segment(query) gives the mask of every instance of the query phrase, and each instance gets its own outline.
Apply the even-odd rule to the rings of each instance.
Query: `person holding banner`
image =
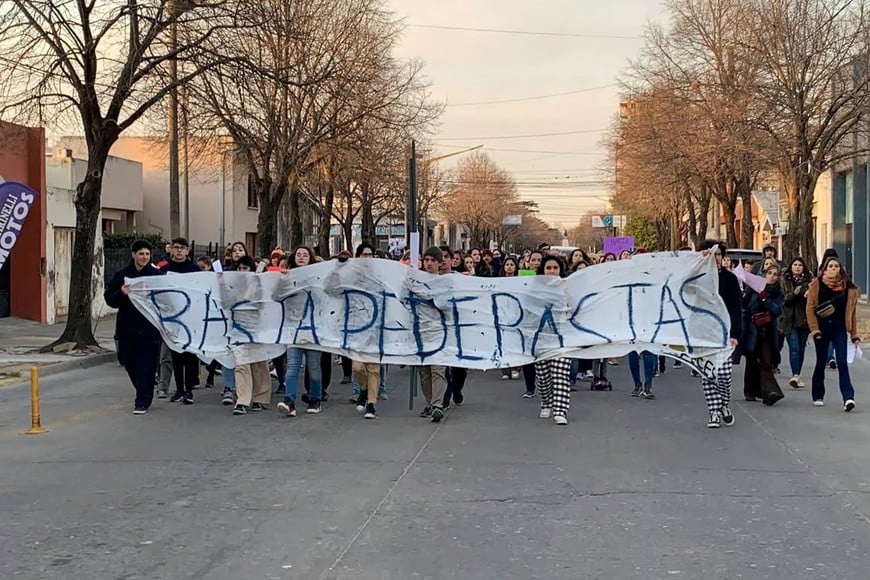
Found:
[[[444,397],[447,389],[446,368],[442,365],[428,365],[419,367],[421,390],[426,401],[426,406],[420,414],[421,418],[430,418],[432,422],[439,423],[444,417]],[[423,256],[423,268],[428,274],[439,275],[444,256],[442,250],[435,245],[427,249]]]
[[[569,410],[571,393],[569,382],[571,359],[564,357],[534,362],[535,385],[541,396],[541,405],[540,418],[545,419],[552,417],[556,425],[568,425],[567,415]],[[548,255],[541,260],[537,275],[566,277],[567,265],[560,256]]]
[[[358,361],[352,361],[352,368],[353,376],[360,389],[356,405],[357,411],[364,414],[364,419],[373,419],[377,417],[375,408],[378,398],[378,392],[381,381],[381,365],[377,363],[369,363]],[[367,242],[362,242],[356,249],[355,258],[371,260],[374,256],[374,247]]]
[[[730,320],[730,329],[729,342],[731,349],[737,349],[739,342],[739,338],[742,334],[742,295],[737,278],[733,273],[722,266],[722,258],[726,251],[725,243],[715,240],[710,239],[702,241],[698,249],[706,256],[714,247],[718,247],[714,255],[718,270],[719,284],[719,294],[728,312]],[[702,378],[702,386],[709,415],[707,428],[720,428],[722,423],[731,427],[735,420],[730,408],[733,376],[733,357],[727,357],[715,371],[716,379]]]
[[[310,379],[310,391],[308,395],[307,414],[317,414],[321,413],[322,384],[321,353],[314,350],[307,350],[291,346],[287,350],[287,367],[285,379],[285,388],[284,401],[278,404],[277,408],[280,413],[288,417],[296,417],[296,400],[299,380],[302,369],[303,361]],[[306,266],[312,263],[314,255],[312,250],[305,246],[298,246],[291,255],[290,264],[290,270]]]
[[[162,340],[159,332],[132,303],[129,296],[131,290],[125,279],[147,276],[160,276],[165,274],[151,264],[151,246],[147,241],[139,239],[133,242],[131,249],[132,260],[130,264],[115,274],[105,289],[104,296],[107,305],[117,309],[115,337],[117,341],[117,354],[119,362],[125,369],[136,391],[133,413],[139,415],[147,413],[153,401],[154,389],[154,379],[157,368],[159,351]]]

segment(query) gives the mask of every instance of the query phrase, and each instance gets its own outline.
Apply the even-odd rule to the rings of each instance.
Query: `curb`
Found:
[[[116,352],[112,351],[56,363],[40,368],[39,373],[40,379],[77,370],[83,370],[115,361],[117,361],[117,356]],[[3,388],[13,388],[29,385],[29,371],[21,371],[20,376],[22,382],[7,385]]]

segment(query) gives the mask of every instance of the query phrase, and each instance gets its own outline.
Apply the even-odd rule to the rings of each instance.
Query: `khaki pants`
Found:
[[[352,367],[354,376],[362,391],[366,391],[367,403],[373,405],[377,403],[379,386],[380,386],[380,363],[366,363],[354,361]]]
[[[428,406],[432,407],[443,408],[443,400],[447,385],[445,370],[445,366],[423,366],[418,367],[421,380],[421,390]]]
[[[253,402],[265,404],[269,404],[271,397],[271,379],[268,368],[268,363],[264,361],[250,364],[237,365],[235,369],[236,388],[237,404],[248,406]]]

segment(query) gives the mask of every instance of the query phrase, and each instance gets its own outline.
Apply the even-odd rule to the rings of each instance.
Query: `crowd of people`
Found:
[[[826,251],[817,275],[811,275],[803,258],[794,258],[786,269],[775,259],[775,248],[767,247],[758,263],[733,263],[722,241],[706,240],[696,249],[704,254],[714,251],[719,275],[719,294],[730,316],[730,347],[734,353],[716,368],[714,377],[701,378],[711,428],[734,424],[731,402],[733,367],[744,361],[744,399],[772,406],[785,397],[777,379],[783,346],[787,344],[792,377],[787,384],[795,390],[806,388],[801,377],[807,341],[812,337],[817,356],[811,382],[813,405],[824,406],[826,368],[836,369],[845,412],[855,409],[855,398],[847,362],[848,342],[858,343],[856,312],[858,292],[833,249]],[[162,339],[158,330],[131,304],[126,278],[207,271],[286,272],[325,260],[310,248],[302,245],[287,253],[278,247],[267,258],[255,259],[242,241],[229,245],[219,265],[207,255],[192,259],[187,239],[177,238],[166,244],[164,255],[154,263],[150,244],[140,239],[131,246],[132,262],[114,276],[104,292],[107,304],[118,309],[116,335],[119,362],[124,366],[136,391],[133,414],[146,414],[155,397],[191,406],[202,375],[202,364],[194,354],[174,352]],[[365,419],[376,419],[378,401],[387,398],[387,365],[357,361],[291,345],[282,355],[272,360],[224,367],[211,360],[205,367],[204,388],[213,388],[218,372],[223,376],[222,404],[232,407],[233,416],[269,409],[273,393],[282,397],[276,408],[285,417],[296,417],[298,400],[306,406],[306,414],[319,414],[328,398],[334,364],[340,364],[343,384],[354,384],[350,400]],[[544,244],[515,255],[495,249],[454,250],[442,245],[426,249],[416,267],[434,275],[454,274],[487,277],[508,277],[530,275],[567,277],[580,270],[613,261],[627,260],[645,251],[642,247],[615,253],[588,253],[578,248],[565,255]],[[501,370],[501,380],[524,380],[523,398],[541,397],[540,417],[567,426],[572,391],[577,390],[577,380],[591,380],[594,388],[611,388],[606,367],[619,361],[557,358]],[[462,405],[468,368],[431,365],[418,367],[425,406],[420,415],[436,423],[442,421],[451,405]],[[667,369],[665,358],[643,350],[627,355],[633,386],[632,397],[654,400],[653,381]],[[364,241],[353,252],[343,251],[330,259],[391,259],[389,254]],[[760,292],[735,273],[737,267],[766,279]],[[404,252],[399,261],[412,268],[410,252]],[[170,384],[174,376],[175,392],[169,397]]]

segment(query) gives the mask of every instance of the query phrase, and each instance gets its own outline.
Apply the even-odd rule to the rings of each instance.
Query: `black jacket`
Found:
[[[170,261],[159,269],[163,272],[182,273],[192,273],[199,272],[200,270],[195,263],[189,260],[185,260],[182,262]]]
[[[104,296],[107,305],[117,309],[115,338],[142,335],[151,335],[155,338],[159,338],[159,332],[135,307],[127,296],[122,293],[121,289],[124,284],[125,278],[136,278],[144,276],[158,276],[166,274],[150,264],[144,267],[141,271],[136,269],[135,265],[131,259],[130,264],[115,274],[105,289]]]
[[[731,272],[724,268],[719,268],[719,293],[728,311],[731,323],[730,338],[736,339],[740,339],[743,333],[742,324],[742,293],[736,276]]]

